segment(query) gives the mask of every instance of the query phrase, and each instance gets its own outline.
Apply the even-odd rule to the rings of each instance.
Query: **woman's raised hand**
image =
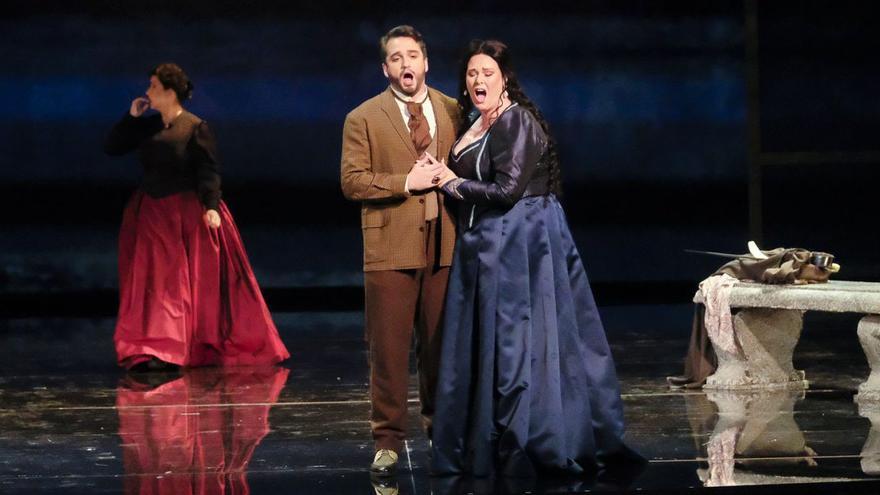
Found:
[[[133,117],[140,117],[150,106],[150,100],[146,97],[141,96],[136,98],[132,101],[129,113]]]

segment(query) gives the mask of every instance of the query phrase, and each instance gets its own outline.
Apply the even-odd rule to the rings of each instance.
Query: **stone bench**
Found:
[[[871,369],[870,377],[860,385],[857,401],[880,401],[880,283],[841,281],[832,281],[822,284],[798,285],[771,285],[738,281],[731,289],[729,301],[732,309],[740,309],[733,317],[735,336],[743,354],[734,356],[712,343],[719,361],[716,372],[708,378],[704,387],[709,390],[802,389],[809,387],[803,371],[794,369],[792,361],[793,352],[801,333],[804,311],[846,312],[866,314],[858,324],[857,333]],[[694,302],[703,303],[699,290],[694,298]]]

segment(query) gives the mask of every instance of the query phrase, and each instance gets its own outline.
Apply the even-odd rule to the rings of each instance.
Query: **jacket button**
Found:
[[[419,227],[419,231],[422,232],[424,232],[425,228],[423,227]]]
[[[424,202],[426,201],[422,198],[423,199],[419,199],[419,203],[422,204],[426,203]]]

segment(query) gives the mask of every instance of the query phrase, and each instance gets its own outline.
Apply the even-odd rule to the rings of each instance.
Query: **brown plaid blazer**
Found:
[[[350,200],[362,202],[361,221],[364,251],[364,271],[396,270],[426,267],[425,244],[425,206],[422,194],[407,195],[404,188],[407,175],[417,158],[408,127],[401,116],[392,91],[388,89],[361,104],[347,115],[343,131],[341,165],[341,185],[344,196]],[[429,96],[435,113],[436,123],[435,139],[438,145],[438,159],[447,159],[455,138],[455,124],[458,111],[456,101],[440,92],[429,88]],[[451,263],[455,239],[455,229],[451,209],[447,207],[442,193],[438,193],[439,201],[440,265],[448,267]]]

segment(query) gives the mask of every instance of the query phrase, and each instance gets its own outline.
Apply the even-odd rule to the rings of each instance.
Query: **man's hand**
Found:
[[[448,182],[457,178],[456,174],[446,165],[445,160],[438,160],[429,153],[426,153],[422,159],[426,166],[436,167],[440,167],[440,172],[434,181],[434,184],[438,187],[443,187]]]
[[[444,166],[442,163],[430,162],[423,157],[416,162],[407,177],[407,181],[408,189],[412,192],[427,190],[436,187],[437,183],[434,178],[441,176]]]

